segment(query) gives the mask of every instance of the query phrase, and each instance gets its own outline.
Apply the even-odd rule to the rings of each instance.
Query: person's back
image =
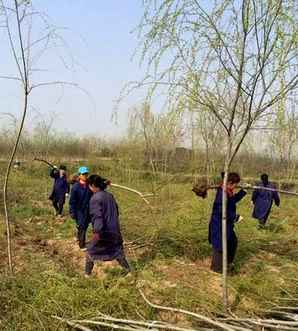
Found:
[[[89,211],[93,228],[93,236],[91,241],[88,245],[85,268],[85,275],[89,277],[94,266],[94,262],[98,260],[101,261],[108,261],[117,260],[119,264],[123,267],[126,273],[130,271],[130,267],[126,259],[123,247],[123,243],[122,236],[120,231],[118,207],[116,201],[111,193],[105,191],[108,181],[97,175],[92,175],[89,181],[90,190],[94,193],[90,201],[90,207]]]
[[[258,199],[264,201],[272,202],[273,201],[274,193],[273,191],[263,189],[259,188],[261,189],[256,189],[257,193],[257,195],[256,199]],[[256,184],[258,186],[271,189],[275,189],[275,185],[274,185],[269,182],[265,184],[262,182],[260,182]]]
[[[61,176],[58,171],[58,174],[51,178],[54,178],[53,192],[58,195],[62,195],[62,196],[69,192],[69,185],[67,181],[67,178],[65,174]]]
[[[253,191],[252,198],[252,202],[254,206],[252,217],[259,221],[259,227],[263,228],[266,223],[270,213],[273,202],[273,200],[278,207],[280,204],[280,200],[277,191],[266,190],[261,188]],[[269,182],[269,178],[267,174],[263,174],[261,177],[261,181],[258,185],[262,187],[271,189],[275,190],[275,186]]]
[[[52,192],[49,197],[50,201],[51,199],[52,201],[54,209],[55,207],[56,215],[61,216],[62,216],[63,206],[64,206],[66,194],[70,193],[69,192],[69,185],[67,181],[66,171],[66,167],[62,165],[58,168],[54,167],[51,171],[49,176],[54,179],[54,182]]]
[[[99,191],[93,195],[90,201],[90,216],[94,231],[100,233],[101,240],[111,240],[110,244],[122,244],[122,238],[120,230],[118,206],[113,196],[110,192],[104,191]],[[98,206],[101,206],[101,210],[102,216],[99,215]]]

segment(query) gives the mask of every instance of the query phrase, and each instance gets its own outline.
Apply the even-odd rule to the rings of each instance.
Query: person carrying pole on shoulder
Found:
[[[243,221],[243,217],[239,214],[237,214],[235,219],[235,223],[239,223]],[[221,187],[223,184],[225,172],[223,170],[221,173]]]
[[[61,217],[63,212],[63,207],[65,203],[65,197],[68,195],[69,191],[69,185],[67,181],[66,170],[66,166],[62,165],[60,165],[59,170],[57,167],[53,167],[50,173],[50,177],[54,179],[54,183],[52,192],[49,198],[51,200],[56,213],[56,216]]]
[[[228,270],[233,271],[233,262],[237,251],[238,241],[234,228],[234,224],[239,221],[239,216],[236,211],[236,204],[247,194],[242,188],[239,192],[235,193],[236,186],[240,181],[240,176],[236,173],[229,173],[228,176],[226,191],[227,195],[227,243],[228,265]],[[212,213],[209,225],[209,230],[208,239],[213,249],[213,253],[211,265],[211,270],[220,273],[222,272],[222,204],[223,186],[221,185],[217,190],[215,200],[214,200]]]
[[[252,217],[259,221],[258,228],[260,229],[264,228],[271,211],[273,200],[276,206],[280,206],[280,199],[277,191],[269,191],[260,189],[255,189],[252,194],[252,202],[254,206]],[[275,186],[269,182],[269,176],[266,174],[261,174],[261,182],[257,185],[262,187],[267,188],[275,189]]]
[[[86,250],[86,234],[88,226],[90,222],[89,211],[89,202],[93,192],[89,188],[88,183],[88,179],[89,169],[84,166],[78,169],[78,179],[73,185],[71,191],[69,202],[69,210],[71,218],[75,220],[77,229],[77,239],[81,250]]]

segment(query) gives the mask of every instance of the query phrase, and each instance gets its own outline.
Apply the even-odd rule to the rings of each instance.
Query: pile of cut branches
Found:
[[[169,311],[175,314],[182,314],[190,317],[195,320],[196,327],[184,327],[163,321],[157,320],[140,320],[122,319],[103,314],[99,312],[97,317],[89,319],[67,319],[56,316],[51,316],[59,321],[79,330],[88,331],[99,330],[103,327],[110,329],[126,330],[131,331],[139,331],[152,330],[156,331],[163,330],[186,331],[213,331],[217,330],[236,331],[263,330],[298,331],[298,307],[290,306],[276,306],[274,309],[266,311],[265,318],[260,318],[256,317],[252,318],[240,318],[232,314],[228,317],[220,318],[210,317],[182,309],[168,307],[155,304],[150,302],[141,290],[139,290],[141,295],[147,304],[152,308],[165,311]],[[298,299],[288,298],[289,302],[298,302]]]

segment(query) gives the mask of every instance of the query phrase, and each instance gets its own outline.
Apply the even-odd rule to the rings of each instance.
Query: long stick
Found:
[[[43,162],[50,166],[50,167],[54,168],[54,165],[47,161],[47,160],[36,158],[34,158],[33,161],[38,161]]]
[[[111,183],[110,186],[113,187],[114,187],[122,189],[135,193],[141,197],[144,201],[146,204],[150,205],[149,201],[144,197],[147,196],[145,197],[152,196],[154,195],[152,194],[144,194],[136,190],[122,185]]]
[[[96,320],[89,320],[85,319],[81,320],[71,320],[74,322],[90,324],[96,325],[100,325],[103,323],[100,321],[98,321],[98,319],[119,323],[119,328],[122,329],[123,325],[127,325],[129,327],[131,324],[131,327],[144,327],[143,330],[147,330],[151,328],[158,329],[162,329],[176,331],[195,331],[197,330],[193,329],[177,327],[173,325],[169,324],[165,324],[164,322],[158,321],[142,321],[123,319],[114,318],[110,316],[105,315],[101,315],[103,316],[96,317]]]
[[[122,189],[128,191],[132,192],[138,195],[143,199],[146,204],[150,205],[149,201],[144,197],[149,197],[154,195],[152,194],[144,194],[136,190],[122,185],[111,183],[110,186],[113,187]],[[49,162],[43,159],[35,158],[34,157],[34,161],[38,161],[46,163],[48,165],[53,168],[54,166]]]
[[[294,192],[283,190],[272,188],[260,186],[251,185],[247,184],[248,185],[244,184],[243,186],[239,186],[240,188],[247,189],[253,189],[251,190],[259,189],[268,191],[277,192],[282,194],[286,194],[291,195],[298,196],[298,193],[296,192]]]
[[[74,322],[70,321],[66,319],[61,318],[57,316],[51,316],[54,318],[63,322],[64,322],[70,326],[77,329],[84,331],[93,331],[90,328],[86,327]]]
[[[216,326],[223,330],[230,331],[234,331],[234,329],[230,326],[224,323],[222,323],[207,317],[203,315],[191,312],[186,310],[175,308],[168,307],[155,304],[151,303],[146,297],[140,288],[139,291],[142,297],[147,304],[152,307],[158,309],[165,310],[173,312],[185,314],[196,318],[200,320],[208,323],[211,325]]]
[[[247,190],[253,190],[258,189],[268,191],[277,192],[283,194],[298,196],[298,192],[295,192],[283,190],[272,188],[260,186],[252,185],[248,184],[244,184],[242,185],[238,185],[237,188],[239,188]],[[219,188],[219,185],[210,185],[212,186],[208,186],[207,185],[206,190],[212,189],[216,189]]]

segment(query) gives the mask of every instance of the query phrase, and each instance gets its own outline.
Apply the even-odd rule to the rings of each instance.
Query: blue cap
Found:
[[[84,174],[89,173],[89,171],[88,167],[82,166],[84,167],[80,167],[78,170],[79,175],[80,174]]]

